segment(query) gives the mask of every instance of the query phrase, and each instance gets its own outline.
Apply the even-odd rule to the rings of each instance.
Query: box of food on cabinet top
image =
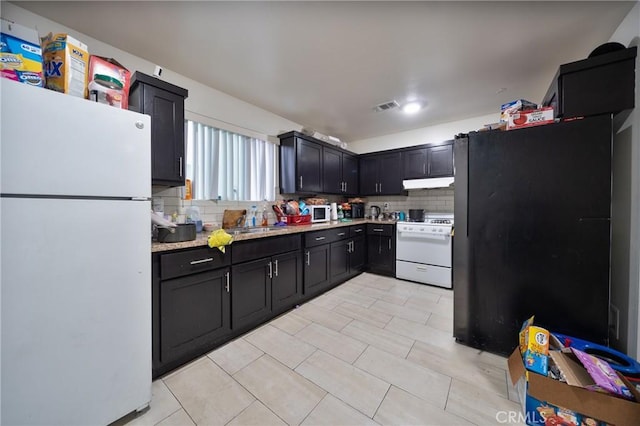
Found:
[[[35,86],[44,86],[42,55],[42,51],[38,41],[38,34],[36,30],[2,19],[1,22],[0,45],[0,73],[2,77]]]
[[[124,109],[128,109],[128,97],[130,85],[131,75],[130,71],[114,59],[90,54],[88,78],[88,90],[89,99],[95,101],[119,108]]]
[[[519,111],[514,113],[510,113],[507,124],[507,130],[517,129],[527,127],[549,124],[554,122],[554,112],[553,107],[545,107],[540,109],[525,111]]]
[[[87,45],[67,34],[55,34],[50,33],[42,38],[42,42],[45,70],[45,85],[49,89],[79,97],[86,98],[89,55]]]

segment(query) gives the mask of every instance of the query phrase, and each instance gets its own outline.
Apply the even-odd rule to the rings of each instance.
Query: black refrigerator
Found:
[[[608,341],[608,317],[610,272],[612,121],[610,114],[566,122],[508,131],[474,132],[454,142],[455,178],[454,206],[455,226],[453,265],[454,311],[454,336],[459,343],[507,356],[518,345],[518,333],[524,320],[535,314],[535,323],[550,330],[606,345]]]

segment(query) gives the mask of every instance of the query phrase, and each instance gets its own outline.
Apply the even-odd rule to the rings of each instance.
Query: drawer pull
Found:
[[[339,236],[345,236],[345,232],[341,232],[341,233],[336,234]]]
[[[361,228],[357,228],[359,229],[355,229],[354,232],[358,233],[363,231],[363,229]]]
[[[373,231],[376,232],[382,232],[385,230],[381,228],[374,228]]]
[[[316,241],[320,241],[325,239],[327,238],[323,236],[321,237],[316,237],[315,239]]]
[[[214,261],[214,258],[206,258],[204,259],[191,261],[190,263],[191,265],[195,265],[205,263]]]

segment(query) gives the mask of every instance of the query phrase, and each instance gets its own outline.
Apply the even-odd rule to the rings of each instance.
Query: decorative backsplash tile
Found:
[[[178,214],[178,222],[184,222],[186,218],[186,209],[191,206],[198,207],[203,223],[221,224],[224,209],[245,209],[249,211],[252,205],[257,206],[259,218],[261,217],[263,205],[266,205],[269,224],[274,223],[276,219],[271,207],[274,201],[221,201],[199,200],[182,200],[182,188],[153,188],[153,198],[162,198],[164,202],[164,215]],[[370,205],[378,205],[382,209],[384,202],[389,202],[389,212],[398,211],[408,212],[409,209],[423,209],[427,212],[442,212],[453,213],[454,190],[449,188],[440,189],[426,189],[410,190],[407,196],[377,196],[361,197],[365,202],[365,214],[368,214]],[[322,194],[318,196],[326,199],[330,202],[346,202],[347,198],[335,195]],[[292,194],[281,194],[278,199],[297,199],[298,197]]]

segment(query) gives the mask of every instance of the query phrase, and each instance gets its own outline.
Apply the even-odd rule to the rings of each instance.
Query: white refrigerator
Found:
[[[0,423],[4,425],[107,425],[133,411],[145,409],[151,400],[151,356],[150,117],[0,78],[1,166],[0,196],[1,316]]]

